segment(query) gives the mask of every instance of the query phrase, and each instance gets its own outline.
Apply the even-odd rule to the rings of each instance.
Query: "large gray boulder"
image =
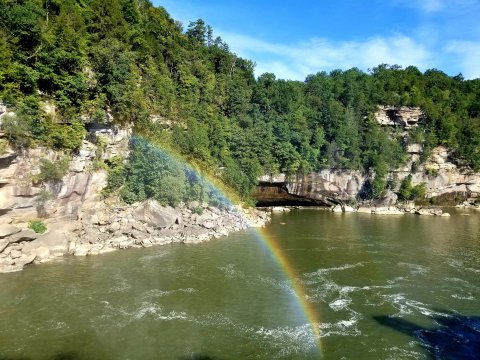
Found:
[[[0,227],[0,239],[2,239],[6,237],[20,232],[21,230],[20,228],[10,225],[5,225]]]
[[[31,254],[37,256],[37,249],[41,248],[45,248],[49,249],[50,255],[53,257],[58,256],[62,256],[68,252],[68,244],[71,239],[72,235],[68,230],[62,229],[57,229],[49,232],[43,235],[37,239],[25,244],[22,251],[26,254]],[[43,257],[42,260],[46,260]]]
[[[397,202],[398,198],[397,194],[390,190],[386,190],[379,199],[377,199],[373,204],[377,207],[389,207],[394,206]]]
[[[38,234],[33,231],[29,229],[27,229],[19,232],[13,235],[9,238],[9,242],[11,243],[15,243],[25,241],[32,241],[38,238]]]
[[[161,205],[155,200],[148,200],[137,208],[134,213],[135,220],[143,222],[147,224],[156,228],[167,228],[181,221],[181,215],[180,211],[174,208],[169,206],[165,207]]]
[[[20,269],[21,269],[26,265],[30,264],[35,260],[36,256],[36,254],[22,254],[19,258],[15,260],[15,266]]]

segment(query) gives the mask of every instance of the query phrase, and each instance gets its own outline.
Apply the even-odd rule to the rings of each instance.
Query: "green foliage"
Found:
[[[412,179],[411,175],[408,176],[402,180],[399,191],[399,195],[402,200],[411,200],[412,196],[412,188],[413,188],[411,180]]]
[[[32,230],[36,233],[42,234],[46,232],[47,228],[46,224],[43,221],[39,220],[31,220],[30,222],[29,220],[28,228]]]
[[[199,206],[196,206],[198,207],[194,207],[192,210],[192,213],[199,215],[202,215],[203,213],[203,208]]]
[[[8,141],[7,141],[4,139],[0,139],[0,156],[5,154],[7,151],[8,145]]]
[[[154,198],[162,204],[175,206],[182,202],[188,202],[197,201],[201,203],[205,202],[217,205],[221,205],[227,201],[217,190],[207,183],[192,169],[179,162],[165,151],[139,138],[133,138],[131,142],[131,151],[126,164],[118,158],[110,160],[109,167],[108,184],[104,191],[104,195],[109,195],[118,190],[122,199],[129,204],[149,198]]]
[[[107,161],[108,171],[107,186],[103,190],[103,195],[108,196],[119,190],[124,185],[125,181],[125,175],[124,158],[116,156]],[[134,202],[135,200],[131,201]]]
[[[402,200],[422,200],[425,196],[427,191],[427,187],[425,183],[418,184],[414,186],[412,184],[412,175],[408,175],[401,183],[399,191],[399,195]]]
[[[69,166],[70,160],[69,156],[65,156],[65,157],[53,162],[47,159],[40,159],[40,174],[35,178],[36,182],[53,183],[58,183],[62,181],[63,177],[67,174]]]
[[[379,198],[385,189],[387,184],[386,178],[388,171],[388,167],[385,161],[380,157],[378,162],[375,165],[375,176],[372,185],[372,196],[375,198]]]
[[[405,141],[423,144],[424,151],[421,161],[425,161],[431,149],[440,144],[448,146],[464,165],[480,170],[480,80],[464,80],[462,76],[451,77],[436,69],[421,72],[416,68],[382,64],[365,73],[357,68],[312,74],[303,82],[277,79],[274,74],[266,73],[255,79],[253,62],[237,57],[220,37],[214,37],[212,28],[201,19],[188,24],[186,31],[161,7],[154,7],[149,1],[119,0],[75,0],[53,1],[24,0],[0,2],[0,100],[15,108],[16,118],[5,118],[2,128],[12,145],[19,148],[40,144],[71,152],[79,148],[85,132],[81,119],[87,122],[107,122],[112,116],[115,123],[133,124],[136,131],[153,142],[163,144],[195,166],[215,174],[247,202],[259,175],[278,172],[305,173],[326,168],[362,170],[375,173],[370,196],[377,196],[389,186],[386,179],[388,171],[401,165],[406,157],[402,133],[382,128],[372,119],[377,105],[420,106],[428,117]],[[128,203],[152,196],[166,203],[211,196],[197,181],[193,184],[187,172],[145,149],[149,156],[134,152],[124,164],[109,164],[109,184],[105,193],[119,192]],[[44,111],[45,100],[56,107],[55,119],[51,119]],[[96,168],[104,168],[100,146],[95,163]],[[159,166],[160,174],[154,176],[156,169],[152,164]]]
[[[438,176],[439,172],[440,171],[436,168],[430,167],[426,167],[425,170],[425,172],[429,177],[434,178]]]
[[[44,189],[42,189],[39,193],[37,197],[37,200],[39,204],[43,204],[47,201],[52,199],[56,196],[50,192]]]
[[[412,199],[421,199],[425,197],[427,191],[427,187],[425,183],[421,183],[413,187],[411,193]]]
[[[84,125],[78,121],[73,121],[71,125],[55,124],[48,122],[44,125],[45,127],[44,131],[45,133],[45,142],[51,147],[57,149],[64,149],[69,151],[73,151],[79,149],[85,136],[86,132]]]
[[[28,134],[28,125],[25,120],[18,116],[13,116],[9,115],[3,117],[1,125],[2,129],[5,133],[7,138],[12,145],[16,148],[22,148],[30,146],[31,140]]]

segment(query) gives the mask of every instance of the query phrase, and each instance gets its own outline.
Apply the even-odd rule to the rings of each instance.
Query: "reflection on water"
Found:
[[[295,300],[293,286],[265,248],[259,245],[252,230],[199,245],[176,245],[124,251],[87,258],[66,258],[60,262],[29,267],[24,272],[0,275],[0,360],[105,359],[318,359],[310,325]],[[324,359],[472,359],[479,353],[480,243],[480,213],[465,217],[455,213],[451,218],[411,216],[385,217],[362,214],[338,214],[314,210],[300,210],[285,214],[276,214],[267,230],[277,240],[299,276],[295,281],[305,287],[306,301],[318,311],[321,321],[313,325],[320,329]]]

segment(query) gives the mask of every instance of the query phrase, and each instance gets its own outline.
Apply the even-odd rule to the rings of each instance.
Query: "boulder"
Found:
[[[10,256],[12,259],[20,258],[22,255],[22,251],[15,249],[10,251]]]
[[[88,255],[99,255],[104,245],[96,243],[98,244],[93,244],[88,253]]]
[[[137,208],[134,213],[134,216],[137,221],[141,221],[156,228],[166,228],[171,226],[176,223],[181,216],[178,210],[174,208],[169,206],[165,207],[161,206],[157,201],[153,200],[148,200]]]
[[[26,253],[35,254],[36,250],[41,247],[47,248],[52,256],[62,256],[68,252],[68,245],[73,235],[67,230],[61,229],[57,229],[51,231],[28,243],[24,245],[23,251]]]
[[[103,254],[112,252],[116,250],[117,249],[108,246],[104,246],[99,252],[99,254]]]
[[[346,212],[354,212],[355,210],[353,207],[345,205],[343,208],[343,211]]]
[[[22,256],[15,260],[15,266],[20,268],[20,269],[24,267],[26,265],[30,264],[35,260],[36,256],[36,254],[23,254]]]
[[[4,239],[1,239],[0,242],[0,253],[2,253],[9,244],[9,241]]]
[[[81,244],[81,245],[75,247],[75,249],[73,253],[76,256],[86,256],[90,250],[90,248],[89,246],[85,244]]]
[[[191,228],[193,229],[188,229],[188,230],[185,234],[185,236],[184,243],[189,244],[195,244],[203,242],[209,239],[211,236],[210,232],[206,229],[202,228]]]
[[[152,242],[148,239],[142,239],[144,240],[140,240],[142,241],[140,242],[143,247],[150,247],[152,246]]]
[[[0,228],[0,239],[2,239],[6,237],[20,232],[21,230],[20,228],[10,225],[5,225],[1,227]]]
[[[9,238],[9,242],[11,243],[15,243],[23,241],[32,241],[38,238],[38,234],[33,231],[29,229],[25,230],[23,230],[13,235]]]
[[[441,216],[443,212],[441,209],[433,208],[421,208],[416,211],[415,210],[415,214],[422,215],[427,215],[431,216],[435,215],[437,216]]]
[[[404,213],[405,212],[401,210],[396,207],[377,207],[371,212],[377,215],[403,215]]]
[[[377,207],[389,207],[394,206],[397,202],[398,198],[397,194],[390,190],[386,190],[379,199],[377,199],[373,204]]]
[[[34,250],[36,255],[35,261],[42,262],[48,261],[51,258],[49,249],[43,246],[41,246]]]
[[[206,221],[202,224],[201,224],[204,228],[208,229],[212,229],[215,228],[216,225],[215,224],[213,221]]]
[[[358,214],[359,213],[366,213],[371,214],[372,212],[372,208],[368,207],[362,206],[357,209]]]
[[[120,230],[121,226],[119,222],[114,222],[108,227],[108,231],[114,233],[115,233],[115,232]]]

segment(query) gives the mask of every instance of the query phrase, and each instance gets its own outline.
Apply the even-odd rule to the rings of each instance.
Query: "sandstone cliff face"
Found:
[[[375,118],[380,125],[385,126],[399,126],[403,127],[407,129],[411,128],[417,125],[426,119],[425,115],[420,108],[416,107],[409,107],[379,106],[375,114]]]
[[[263,226],[269,218],[268,212],[251,210],[247,211],[233,206],[222,210],[203,204],[184,204],[176,208],[162,206],[154,200],[128,206],[114,197],[106,199],[100,195],[107,182],[107,173],[103,170],[96,170],[95,164],[100,155],[105,160],[117,155],[127,157],[130,131],[99,126],[90,128],[90,133],[78,153],[73,156],[69,164],[68,172],[60,182],[33,186],[34,180],[40,171],[39,166],[41,159],[56,160],[62,155],[46,148],[38,148],[19,153],[10,151],[0,156],[0,273],[22,270],[24,266],[33,263],[43,263],[67,254],[78,256],[95,255],[119,249],[166,244],[174,242],[195,243],[226,235],[230,232],[250,227]],[[28,222],[40,218],[47,226],[47,233],[38,234],[27,228]],[[96,144],[103,144],[100,152]],[[100,137],[103,141],[94,141]]]
[[[259,179],[260,183],[254,195],[261,205],[295,203],[322,205],[333,205],[340,202],[352,202],[361,198],[374,177],[374,173],[364,173],[359,171],[327,169],[319,172],[302,175],[289,175],[281,174],[264,176]],[[426,198],[452,197],[466,200],[480,198],[480,173],[475,173],[469,169],[458,167],[452,160],[447,148],[440,146],[434,149],[425,164],[420,164],[420,158],[423,150],[421,144],[412,144],[407,147],[408,161],[404,166],[391,172],[388,177],[397,185],[394,190],[398,190],[402,180],[412,173],[412,185],[425,183],[427,187]],[[406,131],[420,122],[425,120],[425,115],[419,108],[379,106],[375,116],[378,123],[384,126],[401,127]]]
[[[255,197],[262,205],[289,203],[296,202],[305,204],[326,205],[331,205],[341,202],[351,202],[360,199],[375,175],[358,171],[343,170],[331,170],[331,169],[305,175],[290,175],[280,174],[273,176],[266,175],[260,178],[260,183],[256,191]],[[432,154],[425,164],[418,166],[416,171],[412,175],[412,185],[424,183],[427,185],[427,198],[434,198],[452,194],[459,195],[466,199],[480,198],[480,173],[474,173],[470,169],[460,168],[449,160],[447,148],[439,147],[433,150]],[[390,173],[389,177],[397,184],[395,190],[399,189],[401,181],[411,174],[412,163],[418,161],[419,155],[413,152],[407,165]]]
[[[368,176],[356,171],[324,170],[317,173],[312,173],[304,175],[290,175],[280,174],[273,176],[266,175],[260,178],[260,182],[255,195],[258,200],[264,205],[275,204],[279,204],[283,202],[293,203],[297,202],[300,203],[316,205],[331,205],[355,199],[360,192]],[[271,188],[280,189],[272,192]]]
[[[106,184],[106,172],[102,170],[94,170],[97,146],[93,143],[84,139],[83,144],[78,153],[73,156],[67,173],[60,183],[34,186],[32,181],[40,172],[39,167],[40,159],[56,160],[62,155],[52,150],[43,148],[37,148],[19,152],[10,151],[0,157],[0,214],[9,214],[0,218],[0,224],[7,222],[24,222],[39,216],[38,212],[40,207],[51,217],[64,217],[74,219],[78,217],[82,203],[95,201],[98,193]],[[129,131],[119,130],[110,136],[102,134],[107,140],[106,148],[101,158],[107,159],[115,155],[127,155]],[[89,135],[93,139],[101,134],[93,130]],[[42,193],[49,195],[52,199],[42,199],[38,196]]]
[[[39,164],[41,159],[56,160],[63,155],[49,149],[39,148],[15,152],[10,149],[0,157],[0,230],[0,266],[0,272],[21,270],[28,263],[48,261],[57,256],[62,256],[68,252],[70,243],[75,239],[74,231],[78,229],[80,223],[75,221],[82,219],[85,210],[93,206],[99,199],[101,190],[106,185],[107,175],[104,170],[94,170],[94,162],[98,157],[95,142],[84,140],[81,149],[72,158],[67,173],[61,182],[36,185],[34,179],[40,172]],[[106,159],[114,155],[128,155],[129,131],[111,129],[111,134],[94,130],[90,132],[89,139],[94,141],[96,137],[102,135],[107,141],[102,157]],[[28,222],[43,217],[49,230],[44,236],[27,229]]]

